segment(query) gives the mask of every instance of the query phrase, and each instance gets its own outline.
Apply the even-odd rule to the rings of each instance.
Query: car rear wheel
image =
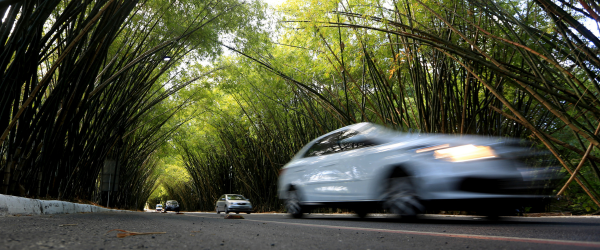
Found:
[[[251,214],[251,212],[247,212],[247,214]]]
[[[383,204],[384,208],[394,214],[400,215],[403,218],[414,218],[425,209],[419,200],[413,185],[409,177],[405,176],[403,177],[393,177],[389,179],[385,195],[384,203]]]
[[[288,192],[288,198],[287,198],[285,203],[285,207],[287,211],[292,217],[297,218],[301,218],[303,214],[302,210],[302,206],[300,204],[300,200],[298,194],[296,190],[291,190],[289,191]]]

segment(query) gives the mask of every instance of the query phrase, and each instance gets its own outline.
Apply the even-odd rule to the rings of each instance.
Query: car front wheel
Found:
[[[404,218],[414,218],[425,209],[419,200],[410,178],[411,177],[394,177],[389,179],[384,201],[384,208],[391,212],[391,213],[399,215]]]
[[[285,202],[285,207],[287,211],[292,217],[297,218],[301,218],[303,214],[302,210],[302,206],[300,204],[300,200],[298,194],[296,190],[292,190],[288,191],[288,197]]]
[[[227,206],[225,206],[225,213],[228,214],[229,214],[229,211]]]

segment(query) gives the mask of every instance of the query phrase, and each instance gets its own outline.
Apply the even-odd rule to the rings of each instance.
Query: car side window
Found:
[[[336,133],[335,133],[323,138],[318,141],[308,149],[304,157],[309,157],[325,155],[333,153],[335,153],[341,150],[337,144],[337,139],[339,136],[340,132]]]
[[[351,130],[347,130],[340,135],[338,139],[338,142],[340,146],[343,151],[347,151],[360,148],[372,146],[376,145],[376,144],[368,140],[363,140],[345,141],[343,140],[350,138],[359,134],[359,132],[357,131]]]
[[[345,130],[330,135],[318,141],[312,146],[307,151],[304,157],[308,157],[319,156],[341,152],[366,147],[372,146],[377,145],[367,140],[357,141],[348,141],[344,142],[343,140],[353,137],[359,134],[360,132],[353,130]]]
[[[225,200],[225,195],[223,195],[218,199],[221,200]]]

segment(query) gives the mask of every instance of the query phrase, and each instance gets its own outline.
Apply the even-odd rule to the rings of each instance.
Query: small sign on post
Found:
[[[111,159],[107,159],[104,161],[104,165],[102,171],[102,176],[101,191],[118,191],[118,184],[119,180],[118,175],[117,163],[115,160]]]

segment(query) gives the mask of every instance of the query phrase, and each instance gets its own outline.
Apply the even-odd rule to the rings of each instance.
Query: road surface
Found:
[[[245,219],[224,219],[224,214],[206,213],[190,213],[178,214],[170,213],[133,212],[129,213],[91,213],[79,214],[0,217],[0,249],[55,249],[59,248],[76,249],[244,249],[545,249],[600,249],[600,217],[543,217],[539,218],[519,217],[510,217],[500,221],[489,221],[482,217],[468,216],[425,216],[419,220],[406,222],[397,220],[390,216],[381,215],[360,219],[352,215],[310,215],[302,219],[294,219],[284,214],[241,214]],[[130,236],[118,239],[117,234],[122,232],[114,229],[143,233],[162,233]]]

